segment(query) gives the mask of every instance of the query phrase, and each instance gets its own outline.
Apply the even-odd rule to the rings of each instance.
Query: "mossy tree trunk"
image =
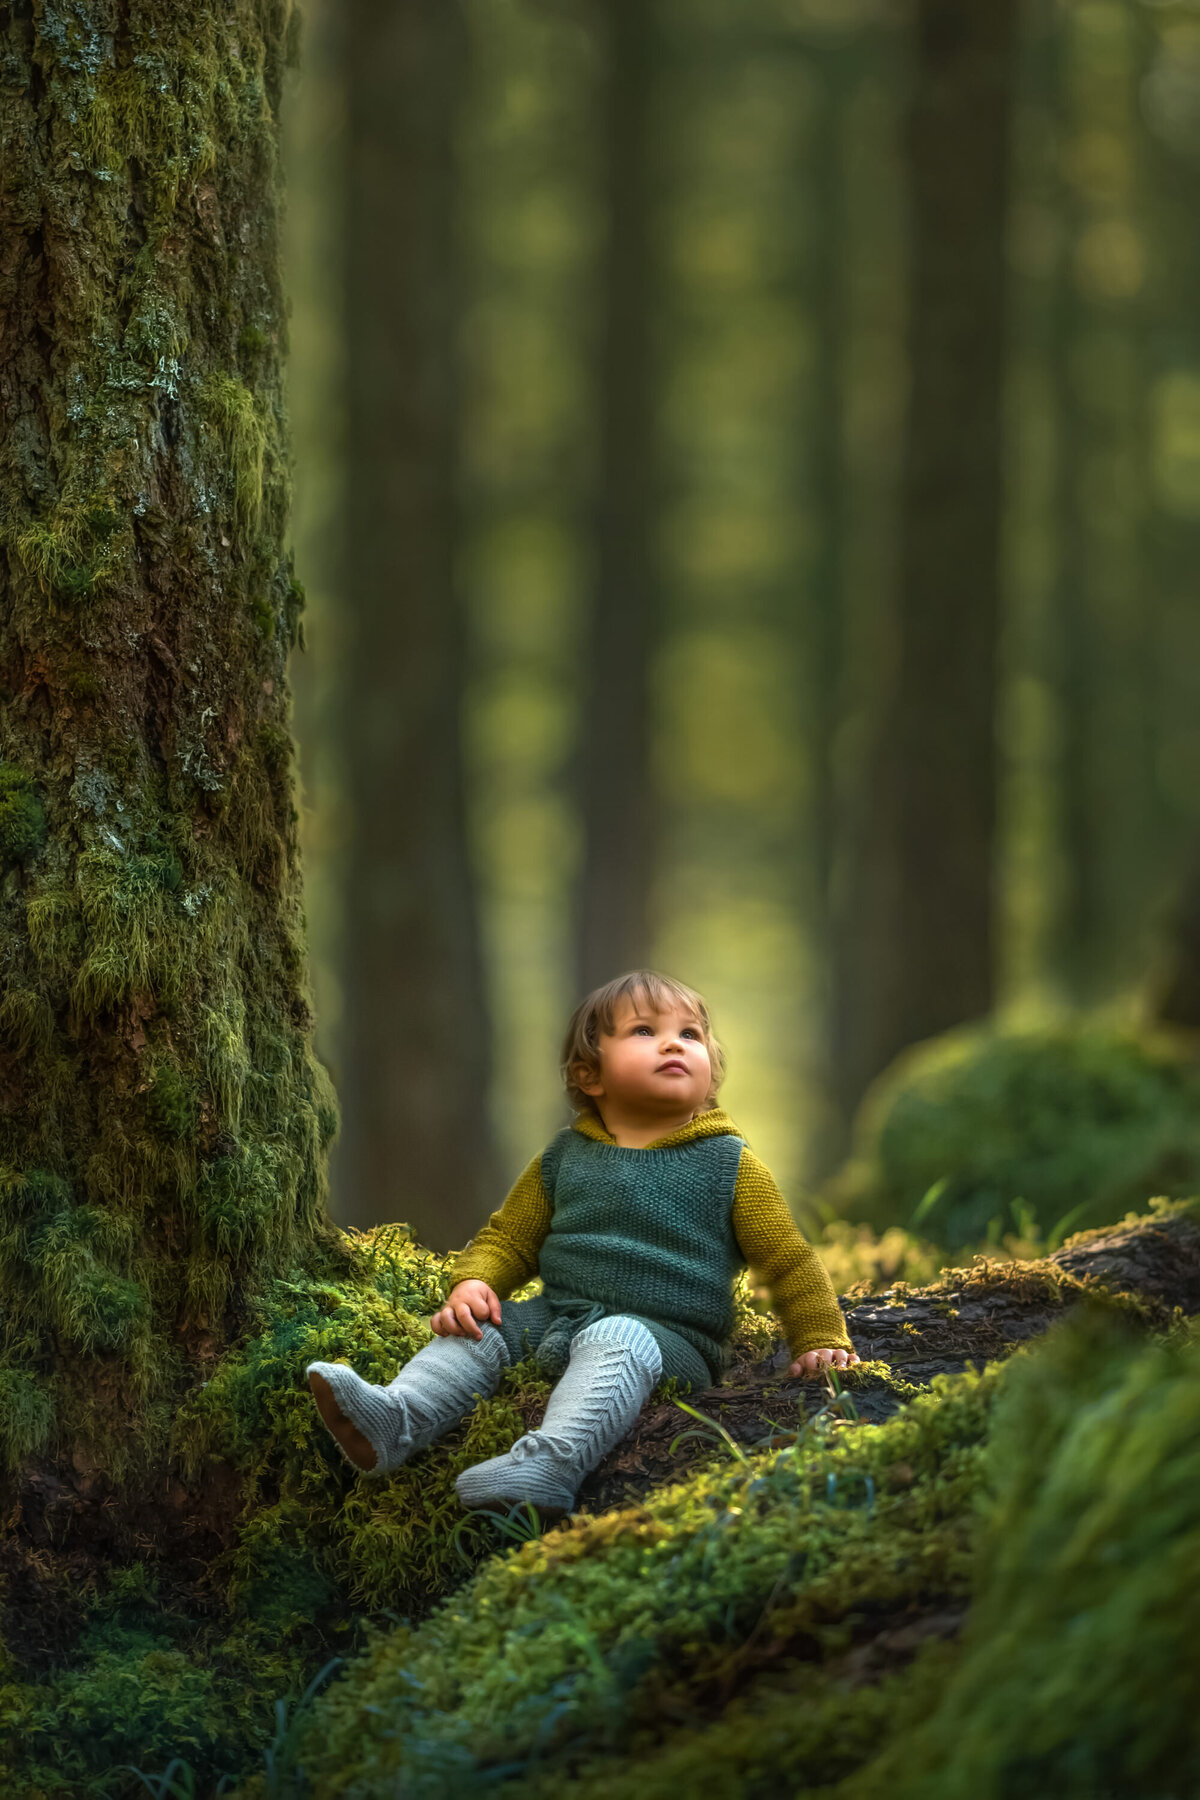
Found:
[[[647,960],[651,945],[650,911],[656,819],[652,757],[652,665],[660,634],[660,603],[651,542],[656,511],[655,403],[652,367],[651,223],[650,158],[656,9],[645,0],[608,0],[600,10],[605,68],[603,107],[607,241],[604,254],[600,416],[600,482],[595,583],[585,673],[580,786],[585,840],[579,904],[578,980],[581,992]]]
[[[332,1091],[312,1052],[285,675],[303,601],[284,544],[289,489],[279,371],[286,330],[277,259],[279,101],[297,20],[287,0],[77,0],[76,5],[4,7],[0,463],[0,961],[0,1448],[9,1467],[57,1447],[82,1481],[133,1473],[166,1446],[175,1398],[237,1329],[267,1278],[312,1252],[324,1228],[324,1158],[337,1121]]]
[[[855,988],[844,1009],[849,1028],[841,1076],[847,1105],[905,1045],[990,1011],[993,994],[993,851],[996,782],[994,728],[1001,502],[1001,395],[1006,323],[1004,247],[1015,0],[985,0],[966,8],[947,0],[919,0],[915,14],[915,73],[908,131],[912,216],[908,343],[911,379],[902,486],[899,595],[894,631],[894,666],[874,760],[869,847],[856,887]]]
[[[456,101],[463,77],[464,27],[454,0],[425,0],[402,6],[354,0],[345,27],[349,144],[347,169],[348,547],[349,652],[342,726],[351,817],[342,954],[346,1023],[341,1036],[347,1135],[338,1159],[339,1213],[362,1224],[400,1216],[440,1250],[462,1244],[497,1200],[487,1108],[490,1039],[466,835],[461,724],[465,670],[464,623],[454,573],[457,394],[453,152]]]

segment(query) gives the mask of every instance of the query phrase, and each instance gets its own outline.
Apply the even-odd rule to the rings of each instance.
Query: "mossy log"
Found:
[[[840,1297],[862,1365],[842,1377],[845,1415],[879,1424],[938,1375],[951,1375],[1001,1359],[1043,1333],[1086,1295],[1099,1298],[1158,1329],[1169,1325],[1177,1309],[1186,1317],[1200,1312],[1200,1215],[1194,1207],[1160,1205],[1152,1214],[1076,1236],[1051,1256],[1031,1262],[1007,1262],[979,1256],[966,1268],[949,1268],[925,1288],[899,1283],[874,1296],[852,1292]],[[828,1386],[787,1375],[790,1359],[782,1345],[757,1358],[737,1362],[722,1385],[689,1397],[689,1403],[743,1445],[780,1441],[830,1398]],[[580,1494],[580,1511],[597,1512],[639,1500],[658,1484],[680,1479],[689,1467],[712,1456],[715,1436],[676,1443],[687,1421],[672,1400],[646,1407],[634,1431],[591,1476]]]

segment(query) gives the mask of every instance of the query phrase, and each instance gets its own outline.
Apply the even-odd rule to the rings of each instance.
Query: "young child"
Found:
[[[506,1507],[527,1501],[548,1514],[570,1511],[583,1478],[629,1431],[653,1388],[665,1376],[700,1387],[719,1381],[733,1324],[732,1281],[746,1263],[766,1282],[794,1359],[788,1373],[806,1376],[857,1362],[829,1276],[793,1221],[778,1188],[714,1101],[725,1068],[703,999],[684,985],[647,970],[619,977],[586,997],[573,1016],[564,1049],[563,1074],[576,1117],[524,1171],[504,1202],[452,1265],[454,1284],[446,1304],[430,1321],[435,1335],[385,1388],[366,1383],[343,1364],[313,1363],[306,1373],[323,1420],[354,1467],[386,1474],[439,1437],[496,1388],[504,1368],[530,1350],[556,1381],[540,1428],[521,1437],[509,1452],[466,1469],[455,1486],[467,1508]],[[544,1292],[524,1302],[505,1302],[508,1294],[540,1273]]]

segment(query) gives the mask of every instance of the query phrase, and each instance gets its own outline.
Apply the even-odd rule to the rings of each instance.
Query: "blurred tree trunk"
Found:
[[[650,142],[656,22],[654,5],[646,0],[605,0],[601,10],[605,75],[602,118],[608,238],[603,263],[600,477],[596,579],[587,652],[579,763],[584,849],[578,908],[579,928],[578,971],[581,992],[646,961],[650,951],[650,904],[657,818],[651,757],[651,668],[660,633],[660,600],[654,566],[653,538],[657,481],[652,354],[651,193]]]
[[[1200,206],[1200,110],[1194,89],[1184,87],[1193,47],[1181,17],[1140,10],[1139,29],[1151,34],[1139,66],[1139,118],[1145,121],[1148,205],[1142,209],[1151,236],[1146,303],[1149,408],[1154,422],[1154,455],[1148,499],[1147,587],[1156,655],[1150,672],[1151,702],[1146,708],[1155,733],[1153,774],[1145,804],[1157,826],[1164,862],[1175,884],[1184,876],[1182,899],[1165,915],[1169,930],[1167,981],[1160,991],[1161,1016],[1168,1021],[1200,1029],[1200,860],[1194,840],[1200,825],[1200,608],[1196,602],[1196,572],[1200,562],[1200,512],[1196,504],[1195,424],[1200,396],[1200,240],[1192,226]],[[1188,107],[1177,104],[1181,91],[1191,95]]]
[[[87,1498],[111,1503],[112,1485],[165,1455],[176,1400],[246,1322],[271,1277],[311,1257],[324,1229],[325,1152],[337,1122],[331,1087],[312,1054],[286,673],[302,601],[284,545],[288,501],[287,448],[280,375],[286,328],[278,265],[278,110],[293,15],[240,0],[148,8],[95,0],[64,13],[29,6],[0,13],[4,49],[0,405],[0,1305],[0,1467],[14,1469],[57,1445],[62,1479]]]
[[[1156,999],[1155,1014],[1162,1023],[1183,1027],[1190,1030],[1200,1030],[1200,858],[1194,864],[1178,905],[1165,974]]]
[[[343,203],[345,184],[343,15],[337,0],[306,0],[302,68],[285,101],[282,145],[287,191],[282,247],[289,303],[288,407],[294,470],[291,528],[296,564],[304,573],[306,656],[293,662],[291,676],[302,801],[299,831],[304,866],[308,952],[315,1000],[317,1052],[339,1080],[340,920],[343,884],[342,827],[347,811],[341,762],[339,686],[347,613],[341,582],[345,564],[345,365]],[[337,1219],[337,1147],[331,1166],[331,1210]]]
[[[462,77],[464,37],[459,7],[450,0],[421,0],[402,6],[355,0],[345,15],[347,102],[348,557],[345,586],[351,616],[344,695],[345,768],[351,818],[343,934],[344,1010],[342,1065],[346,1134],[337,1174],[340,1216],[359,1222],[403,1217],[422,1240],[439,1249],[463,1243],[495,1196],[487,1105],[488,1029],[465,816],[460,739],[465,632],[454,572],[457,402],[453,152],[456,97]]]
[[[920,0],[916,10],[915,73],[908,136],[912,215],[909,351],[911,378],[902,488],[900,588],[894,630],[894,666],[872,765],[868,841],[851,900],[850,949],[839,1082],[844,1106],[852,1106],[869,1080],[908,1044],[989,1011],[993,993],[994,714],[1001,499],[1001,394],[1005,337],[1004,235],[1016,0],[987,0],[966,9],[948,0]]]
[[[839,1163],[847,1147],[849,1117],[839,1108],[836,1077],[846,949],[836,902],[838,863],[842,848],[841,809],[836,757],[838,735],[845,718],[847,606],[844,560],[848,522],[844,366],[848,301],[843,252],[848,204],[844,165],[845,102],[858,47],[835,42],[813,52],[817,118],[805,150],[812,171],[814,212],[809,250],[808,298],[819,338],[812,429],[807,435],[816,546],[813,559],[807,640],[809,739],[811,768],[809,903],[814,943],[819,947],[822,1021],[818,1031],[825,1061],[821,1075],[827,1098],[808,1160],[809,1179],[818,1179]]]
[[[1066,881],[1056,948],[1057,965],[1070,999],[1085,1005],[1107,996],[1144,967],[1150,907],[1162,897],[1164,833],[1155,766],[1155,721],[1161,704],[1154,655],[1161,601],[1144,573],[1147,532],[1145,476],[1149,461],[1145,319],[1145,197],[1139,181],[1143,134],[1139,97],[1144,71],[1144,36],[1130,13],[1082,7],[1053,15],[1059,197],[1063,228],[1055,312],[1058,439],[1057,685],[1061,720],[1061,817]]]

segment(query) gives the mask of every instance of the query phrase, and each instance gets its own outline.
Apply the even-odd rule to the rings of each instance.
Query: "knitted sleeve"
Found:
[[[449,1265],[452,1283],[473,1279],[485,1281],[502,1300],[537,1274],[540,1249],[551,1226],[551,1205],[542,1179],[540,1155],[519,1176],[502,1205]]]
[[[736,1181],[732,1220],[739,1248],[748,1264],[769,1289],[772,1305],[783,1327],[793,1359],[818,1347],[853,1349],[830,1277],[815,1251],[800,1232],[769,1170],[745,1147],[742,1152]]]

